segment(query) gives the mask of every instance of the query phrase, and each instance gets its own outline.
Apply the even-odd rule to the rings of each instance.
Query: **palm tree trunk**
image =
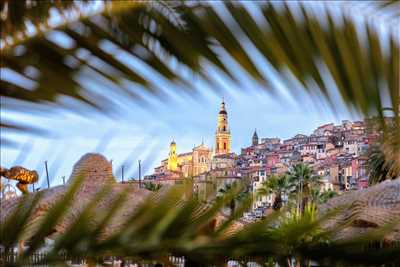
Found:
[[[231,217],[234,213],[236,206],[235,201],[233,198],[230,203],[230,209],[231,215],[230,213]]]
[[[302,195],[303,196],[302,199],[302,212],[304,212],[305,208],[307,205],[309,201],[310,192],[309,187],[309,186],[305,185],[307,186],[303,186]]]
[[[274,200],[273,207],[274,210],[280,210],[282,206],[282,197],[280,193],[278,194],[277,194]]]

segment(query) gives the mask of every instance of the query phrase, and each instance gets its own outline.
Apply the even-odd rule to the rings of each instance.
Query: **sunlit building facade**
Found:
[[[231,149],[231,135],[230,130],[228,126],[228,115],[225,107],[225,103],[226,102],[222,101],[220,109],[218,116],[218,121],[215,140],[215,147],[216,145],[215,153],[216,155],[229,154]]]
[[[168,177],[176,177],[178,174],[182,178],[197,176],[211,170],[211,166],[214,155],[218,156],[230,154],[231,146],[231,137],[228,125],[228,115],[225,106],[225,102],[222,101],[218,115],[217,130],[216,129],[215,142],[216,146],[214,151],[206,146],[203,142],[200,145],[196,146],[189,152],[178,154],[177,151],[177,143],[173,140],[170,144],[168,158],[161,161],[161,165],[155,168],[155,174],[150,176],[156,179],[161,178],[164,179],[168,179]]]

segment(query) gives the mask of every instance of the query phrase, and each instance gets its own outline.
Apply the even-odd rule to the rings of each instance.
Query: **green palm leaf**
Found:
[[[200,61],[206,59],[234,78],[211,47],[217,45],[226,50],[239,65],[258,81],[267,83],[268,79],[261,75],[238,40],[241,39],[211,6],[199,4],[190,5],[183,3],[169,8],[182,23],[176,23],[173,19],[155,4],[149,8],[143,5],[121,5],[117,2],[108,4],[112,7],[97,15],[95,20],[82,17],[82,24],[73,23],[56,29],[75,41],[75,47],[65,49],[59,44],[50,43],[44,38],[38,36],[21,43],[27,50],[17,62],[11,45],[2,49],[2,67],[9,68],[23,75],[27,66],[35,66],[41,74],[39,79],[34,79],[38,84],[35,90],[28,92],[21,87],[2,80],[2,95],[30,101],[55,101],[58,94],[68,95],[95,105],[107,101],[106,95],[96,95],[89,99],[79,92],[86,87],[76,83],[73,76],[89,64],[82,60],[73,69],[64,63],[66,57],[76,58],[76,50],[84,49],[119,72],[118,73],[101,70],[96,66],[92,67],[98,70],[98,74],[118,84],[121,79],[127,79],[145,86],[152,91],[156,89],[146,78],[114,57],[100,46],[101,40],[109,40],[114,45],[134,57],[139,59],[170,80],[183,81],[182,77],[171,69],[167,60],[173,58],[204,77]],[[335,88],[326,79],[320,64],[325,65],[345,101],[351,106],[366,114],[383,114],[380,98],[382,88],[388,88],[394,114],[398,114],[399,99],[398,66],[399,44],[395,39],[395,32],[389,28],[389,50],[384,52],[383,43],[387,41],[381,39],[370,22],[357,27],[352,17],[345,12],[340,12],[338,20],[342,19],[343,23],[338,24],[333,20],[330,8],[323,8],[323,18],[317,18],[307,5],[286,3],[281,4],[257,3],[268,23],[264,26],[258,25],[242,4],[226,3],[227,9],[238,24],[263,56],[285,77],[284,71],[288,68],[307,90],[320,90],[332,101],[328,93]],[[5,22],[18,28],[25,17],[36,11],[25,6],[17,24],[10,13]],[[398,3],[389,3],[384,8],[394,11],[398,9]],[[364,27],[367,34],[367,39],[360,37],[359,27]],[[10,11],[19,9],[13,3],[6,1]],[[63,13],[70,5],[57,5]],[[15,28],[13,27],[3,33],[7,35],[12,34]],[[50,6],[47,2],[42,6],[43,10],[49,10]],[[135,47],[141,47],[143,52],[137,53]],[[62,88],[60,83],[54,83],[59,79],[63,79]],[[312,79],[318,86],[309,86]],[[36,8],[44,2],[38,1]],[[376,11],[383,7],[377,6]]]
[[[238,65],[263,86],[271,82],[253,62],[250,52],[243,48],[243,40],[248,38],[261,55],[266,59],[295,94],[292,77],[311,93],[322,93],[333,105],[336,99],[330,95],[337,89],[348,106],[368,116],[377,115],[382,129],[388,128],[384,121],[385,107],[392,111],[394,128],[399,130],[399,63],[399,41],[397,37],[399,2],[383,2],[370,6],[375,17],[384,12],[394,14],[386,21],[388,36],[382,38],[374,23],[365,18],[360,24],[356,23],[353,15],[345,11],[349,6],[345,4],[338,5],[337,14],[325,5],[317,15],[307,3],[255,3],[265,23],[259,24],[243,3],[224,3],[229,20],[207,3],[184,2],[174,5],[167,2],[153,5],[136,2],[109,1],[104,9],[93,15],[80,17],[72,21],[67,20],[57,26],[50,26],[47,22],[52,6],[64,15],[72,11],[83,12],[78,2],[52,1],[0,1],[2,24],[1,68],[28,80],[31,86],[1,77],[1,98],[41,104],[56,103],[63,95],[90,105],[103,112],[112,112],[112,92],[135,101],[144,101],[140,96],[141,90],[145,90],[157,97],[160,90],[152,80],[130,64],[115,56],[115,51],[122,51],[127,58],[134,59],[150,68],[153,72],[178,85],[192,85],[170,62],[175,61],[211,83],[204,68],[211,64],[231,78],[237,77],[221,58],[216,48],[224,50]],[[170,254],[184,256],[192,262],[220,263],[228,258],[241,260],[248,255],[262,261],[273,255],[278,261],[298,256],[329,263],[352,262],[368,264],[372,259],[378,264],[398,261],[398,247],[365,253],[365,240],[326,244],[326,235],[319,232],[321,222],[316,223],[305,209],[302,217],[289,221],[286,212],[276,213],[262,221],[249,225],[230,236],[225,233],[245,209],[246,205],[240,206],[235,214],[219,227],[214,223],[219,217],[219,211],[235,197],[229,193],[208,206],[193,199],[184,199],[185,192],[178,190],[166,191],[160,190],[130,214],[123,228],[104,240],[97,238],[117,209],[97,213],[92,207],[98,199],[93,200],[79,215],[72,226],[73,231],[57,239],[49,260],[57,262],[59,253],[64,249],[73,254],[93,259],[107,255],[123,256],[135,259],[164,259]],[[28,217],[39,200],[34,198],[32,202],[21,201],[19,207],[2,226],[2,243],[8,247],[16,244],[28,224]],[[37,249],[54,224],[49,215],[43,224],[38,227],[30,253]],[[90,80],[87,69],[102,84],[114,84],[112,88],[97,93],[77,79],[78,75]],[[286,190],[286,179],[267,186],[263,193]],[[54,218],[62,218],[62,210],[71,200],[67,198],[53,209]],[[302,167],[300,176],[310,185],[318,181]],[[390,148],[399,148],[400,131],[393,131]],[[39,31],[31,37],[26,33],[26,19]],[[60,33],[68,42],[53,41],[47,34]],[[93,230],[89,224],[89,218],[98,216],[100,222]],[[366,6],[353,4],[352,11],[364,16],[362,10]],[[389,98],[389,107],[384,106],[381,99],[387,90]],[[126,89],[123,85],[126,80],[135,84],[135,90]],[[398,160],[399,150],[391,149],[391,157]],[[237,24],[242,31],[235,31]],[[116,207],[124,201],[114,203]]]

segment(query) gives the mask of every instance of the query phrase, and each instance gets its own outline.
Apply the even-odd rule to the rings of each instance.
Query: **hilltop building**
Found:
[[[231,149],[231,136],[230,131],[228,125],[228,117],[227,112],[225,108],[225,103],[226,102],[222,101],[220,109],[218,116],[218,121],[215,139],[216,148],[215,153],[216,155],[229,154]]]
[[[206,146],[203,142],[198,146],[194,147],[191,152],[177,154],[177,143],[173,140],[170,144],[170,150],[168,156],[168,158],[161,161],[161,165],[155,168],[154,174],[146,176],[145,179],[151,179],[157,181],[176,183],[176,180],[182,180],[182,178],[190,177],[194,177],[204,173],[209,172],[212,168],[212,166],[219,165],[221,160],[226,163],[228,161],[230,165],[234,164],[232,156],[230,152],[231,148],[231,136],[228,124],[228,116],[224,101],[222,101],[218,115],[217,128],[215,136],[215,141],[216,147],[214,151]]]
[[[211,162],[212,154],[212,150],[207,147],[203,143],[198,146],[194,147],[191,152],[177,154],[177,146],[174,140],[170,145],[170,150],[168,158],[163,160],[160,166],[155,168],[155,174],[157,178],[167,178],[174,177],[174,179],[184,178],[188,177],[192,177],[200,174],[209,170]]]
[[[237,181],[244,181],[254,194],[255,200],[253,209],[257,210],[272,206],[274,195],[258,196],[257,191],[271,175],[279,175],[287,173],[293,166],[299,163],[305,163],[312,169],[314,174],[322,176],[321,191],[333,190],[339,192],[364,188],[368,185],[367,159],[366,155],[369,148],[379,135],[379,131],[367,126],[367,122],[363,121],[350,122],[344,121],[338,125],[331,123],[320,126],[309,135],[297,134],[291,138],[283,140],[277,137],[268,137],[260,138],[255,129],[250,139],[250,146],[242,148],[239,156],[231,152],[231,135],[228,122],[228,115],[224,101],[222,101],[219,109],[215,137],[215,150],[209,148],[203,144],[193,148],[190,152],[179,154],[175,141],[171,142],[168,158],[162,161],[160,166],[155,169],[155,174],[146,177],[157,183],[178,184],[183,183],[185,177],[193,177],[193,192],[203,201],[213,200],[219,191],[226,188],[230,184]]]
[[[339,126],[331,123],[320,126],[310,135],[298,134],[289,139],[281,141],[279,138],[261,138],[261,142],[257,142],[258,135],[255,131],[250,141],[252,145],[241,149],[241,153],[236,162],[236,168],[242,177],[249,177],[252,181],[252,190],[255,195],[255,200],[253,208],[262,208],[271,206],[272,200],[271,196],[258,196],[257,191],[270,175],[278,175],[286,173],[294,165],[300,163],[304,163],[311,167],[314,173],[322,177],[321,191],[333,190],[339,192],[359,189],[368,187],[367,152],[377,135],[377,130],[370,129],[365,121],[343,121]]]
[[[175,141],[172,141],[170,144],[170,149],[169,156],[167,162],[167,169],[171,171],[177,171],[178,169],[178,157],[176,153],[176,145]]]
[[[252,139],[252,146],[255,146],[259,144],[259,139],[257,134],[256,129],[255,129]]]

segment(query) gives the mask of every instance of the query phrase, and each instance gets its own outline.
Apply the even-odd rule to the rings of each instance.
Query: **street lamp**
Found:
[[[141,188],[141,160],[138,160],[138,168],[139,182],[139,188]]]

